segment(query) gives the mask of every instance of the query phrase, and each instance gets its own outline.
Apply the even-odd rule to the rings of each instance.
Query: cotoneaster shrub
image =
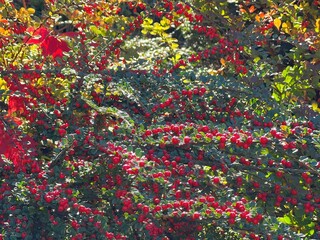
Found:
[[[33,3],[25,2],[21,8],[14,2],[1,1],[1,49],[4,56],[1,60],[1,79],[0,152],[1,156],[0,221],[2,239],[275,239],[318,238],[320,197],[319,184],[319,118],[315,104],[311,107],[311,99],[316,100],[316,84],[318,39],[315,34],[319,29],[318,3],[303,1],[294,5],[294,9],[311,10],[311,23],[306,26],[298,13],[283,15],[287,11],[298,11],[290,8],[288,3],[270,2],[257,11],[258,5],[249,2],[229,4],[217,2],[213,9],[198,1],[191,2],[161,1],[156,4],[145,2],[106,2],[77,1],[73,4],[62,1],[48,1],[35,13]],[[294,44],[292,52],[275,53],[284,37]],[[291,21],[302,22],[306,28],[299,33],[295,26],[288,27]],[[298,57],[302,52],[310,55]],[[221,23],[214,26],[210,21]],[[235,25],[233,19],[241,22]],[[303,96],[303,88],[308,88]]]

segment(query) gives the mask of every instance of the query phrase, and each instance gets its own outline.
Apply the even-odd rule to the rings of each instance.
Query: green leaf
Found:
[[[257,56],[258,57],[255,57],[253,61],[255,62],[253,63],[256,63],[260,61],[261,59],[261,58]]]
[[[191,81],[187,79],[186,79],[184,80],[183,81],[184,84],[189,84]]]
[[[292,222],[290,217],[288,215],[284,215],[284,217],[279,217],[277,218],[279,222],[289,225],[293,225],[293,222]]]
[[[140,158],[141,157],[143,156],[143,152],[141,148],[137,148],[135,151],[135,155]]]
[[[123,119],[124,123],[128,126],[126,127],[133,127],[134,123],[134,122],[131,118],[128,113],[125,112],[114,107],[100,107],[97,105],[92,101],[83,97],[82,98],[88,105],[99,113],[105,115],[114,117],[117,119]]]
[[[104,29],[100,28],[96,27],[98,26],[92,25],[89,27],[90,29],[94,34],[100,36],[98,35],[105,37],[106,35],[106,31]]]
[[[269,152],[268,148],[262,148],[261,150],[261,154],[264,155],[268,155],[269,153]]]

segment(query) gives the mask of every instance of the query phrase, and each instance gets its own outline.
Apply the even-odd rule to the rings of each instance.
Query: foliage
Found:
[[[47,0],[37,4],[33,1],[0,1],[0,103],[0,201],[0,239],[277,239],[318,238],[320,233],[319,217],[320,199],[320,123],[318,103],[319,97],[319,1],[197,1],[97,1],[77,0],[72,2]]]

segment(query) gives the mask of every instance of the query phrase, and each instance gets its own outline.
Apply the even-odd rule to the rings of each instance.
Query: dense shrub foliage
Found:
[[[0,0],[0,232],[0,239],[314,239],[320,238],[320,150],[319,84],[320,76],[320,1],[208,1],[204,0],[174,1],[100,1],[78,0],[14,1]]]

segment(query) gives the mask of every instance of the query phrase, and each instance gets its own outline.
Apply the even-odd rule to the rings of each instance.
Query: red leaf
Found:
[[[32,37],[31,38],[26,36],[24,39],[24,42],[27,44],[37,44],[42,43],[49,34],[49,30],[43,27],[40,28],[35,30],[33,29],[35,28],[31,27],[26,30],[26,31],[32,33]]]
[[[7,145],[5,141],[2,140],[4,139],[0,139],[0,154],[4,154],[5,153],[8,146]]]
[[[43,53],[44,56],[48,56],[50,55],[54,57],[54,58],[63,56],[63,52],[68,52],[70,49],[65,41],[60,40],[56,38],[53,36],[49,36],[42,42],[41,46]]]
[[[6,136],[5,132],[3,128],[3,126],[0,122],[0,154],[4,154],[8,146],[8,141],[5,140]]]
[[[9,97],[8,106],[8,115],[11,116],[16,112],[20,113],[24,112],[25,108],[25,105],[23,99],[21,97],[11,96]]]
[[[40,44],[42,51],[43,55],[46,56],[53,56],[53,58],[61,57],[63,56],[63,52],[67,52],[70,50],[67,43],[66,42],[55,37],[49,35],[50,33],[47,28],[42,27],[36,30],[32,27],[31,27],[25,30],[33,35],[30,37],[25,37],[23,41],[27,44]],[[71,33],[69,34],[64,34],[71,37],[76,35]]]

